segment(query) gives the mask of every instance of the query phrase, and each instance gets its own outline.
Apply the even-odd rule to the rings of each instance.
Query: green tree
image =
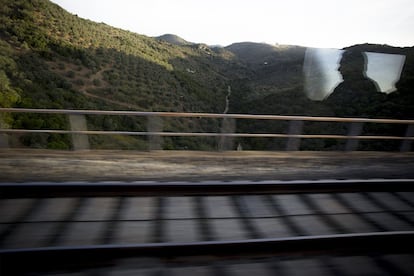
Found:
[[[0,70],[0,106],[3,107],[10,107],[14,104],[19,101],[20,97],[19,92],[11,87],[10,86],[10,81],[7,76],[6,73],[2,70]]]

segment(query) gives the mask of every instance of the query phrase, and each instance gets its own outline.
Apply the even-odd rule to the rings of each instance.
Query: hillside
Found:
[[[232,74],[230,68],[237,66],[237,62],[232,60],[232,53],[223,50],[214,51],[207,47],[198,45],[176,46],[169,43],[79,18],[65,11],[58,6],[45,0],[24,1],[26,0],[10,1],[1,0],[0,32],[1,42],[0,76],[2,80],[2,94],[0,106],[49,108],[106,109],[127,109],[147,111],[175,111],[220,112],[224,110],[228,82]],[[34,120],[21,116],[10,123],[13,127],[42,128],[67,127],[63,118],[41,118]],[[104,126],[108,129],[124,128],[137,130],[143,127],[143,122],[120,122],[115,117],[102,122],[102,118],[90,118],[91,128],[100,128]],[[69,147],[68,141],[62,143],[62,137],[56,137],[57,143],[50,141],[24,141],[28,145],[45,146]],[[219,125],[201,125],[196,123],[196,127],[203,131],[215,131]],[[175,122],[171,128],[186,129],[189,122]]]
[[[0,107],[11,107],[122,110],[192,112],[207,112],[222,113],[225,109],[227,92],[231,88],[229,112],[236,113],[316,115],[341,115],[337,106],[322,102],[312,102],[304,95],[303,64],[306,49],[302,47],[274,45],[246,42],[233,44],[224,48],[192,43],[172,34],[153,38],[83,19],[69,13],[57,5],[45,0],[0,0]],[[406,118],[412,118],[413,102],[414,48],[396,48],[380,45],[358,45],[353,48],[365,51],[396,53],[407,56],[397,93],[392,93],[386,100],[375,104],[374,111],[363,116]],[[29,116],[22,114],[1,117],[0,124],[13,128],[52,129],[67,128],[67,120],[62,116]],[[146,123],[144,119],[88,116],[88,127],[92,129],[144,131]],[[15,137],[14,146],[67,149],[71,147],[69,136],[63,135],[34,135]],[[188,119],[165,120],[164,129],[170,131],[193,131],[197,132],[216,131],[220,129],[220,121]],[[134,137],[114,137],[90,136],[93,148],[121,148],[146,149],[146,139]],[[164,149],[179,149],[184,148],[213,150],[216,146],[216,139],[165,138]],[[280,127],[274,127],[256,122],[252,124],[238,123],[239,131],[278,131]],[[269,148],[265,142],[243,141],[247,148]]]
[[[244,93],[247,99],[262,98],[272,94],[279,93],[288,90],[299,90],[303,91],[302,69],[306,48],[297,46],[281,45],[276,46],[262,43],[242,42],[229,45],[225,49],[231,52],[240,60],[250,68],[251,72],[246,84],[252,92]]]
[[[218,59],[225,63],[229,59],[224,55],[218,54],[208,49],[193,47],[176,47],[158,40],[89,21],[67,13],[56,5],[42,0],[34,0],[31,5],[26,1],[8,1],[4,3],[1,34],[4,46],[12,55],[18,69],[24,71],[26,79],[34,79],[32,66],[44,68],[44,78],[60,78],[61,83],[56,87],[67,91],[71,89],[77,92],[87,92],[121,102],[131,104],[134,109],[163,111],[176,109],[200,111],[214,109],[219,103],[215,100],[221,97],[219,90],[226,90],[225,79],[221,73],[222,68],[211,60]],[[38,104],[43,107],[51,102],[58,107],[71,106],[74,102],[48,98]],[[18,66],[25,62],[30,63],[25,66]],[[187,99],[181,103],[183,96]],[[214,92],[214,96],[208,94]]]

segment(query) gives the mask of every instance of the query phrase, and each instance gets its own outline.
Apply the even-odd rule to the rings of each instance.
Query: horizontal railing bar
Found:
[[[386,136],[376,136],[370,135],[358,136],[336,135],[312,134],[289,134],[267,133],[204,133],[166,132],[146,132],[124,131],[112,131],[90,130],[83,131],[61,130],[35,129],[0,129],[0,133],[40,133],[63,134],[75,134],[98,135],[120,135],[143,136],[186,137],[239,137],[262,138],[292,138],[315,139],[354,139],[377,140],[414,140],[414,137]]]
[[[377,123],[404,124],[414,124],[414,120],[383,119],[375,118],[351,118],[331,117],[297,116],[273,115],[234,114],[201,113],[158,112],[128,111],[116,111],[94,110],[76,110],[54,109],[42,109],[20,108],[0,108],[0,112],[27,113],[59,114],[72,114],[95,115],[119,115],[142,116],[146,117],[150,116],[169,117],[189,117],[212,118],[223,118],[246,119],[271,120],[304,121],[336,122],[354,122]]]

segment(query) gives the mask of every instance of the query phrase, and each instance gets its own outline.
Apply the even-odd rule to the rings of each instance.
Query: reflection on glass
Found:
[[[404,64],[405,60],[405,55],[379,53],[365,52],[368,61],[367,64],[367,69],[366,76],[376,81],[379,87],[380,91],[385,93],[389,93],[393,92],[397,90],[395,84],[399,81]]]
[[[349,50],[343,52],[338,69],[342,77],[343,81],[337,85],[332,93],[328,97],[328,101],[333,101],[338,104],[355,104],[360,103],[369,104],[374,97],[378,96],[379,88],[375,81],[367,77],[366,71],[367,67],[367,58],[365,54],[359,51]]]
[[[305,92],[308,98],[312,100],[318,100],[316,101],[324,100],[343,79],[337,69],[342,54],[342,50],[334,49],[308,48],[306,51],[303,69],[305,78]]]
[[[319,101],[326,99],[344,79],[340,70],[341,61],[344,50],[330,49],[308,48],[306,52],[303,69],[305,80],[305,92],[308,98]],[[363,54],[366,58],[363,72],[358,72],[373,81],[377,86],[378,92],[390,93],[396,91],[395,84],[399,81],[402,69],[405,62],[405,55],[364,52]]]

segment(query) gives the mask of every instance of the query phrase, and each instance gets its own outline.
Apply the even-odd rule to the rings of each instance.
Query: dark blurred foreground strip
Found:
[[[307,181],[303,180],[297,181],[233,181],[229,182],[221,181],[189,182],[153,182],[149,181],[127,182],[66,182],[58,183],[46,182],[12,183],[0,183],[0,198],[8,198],[65,197],[74,196],[78,197],[135,196],[186,195],[206,195],[237,194],[296,193],[322,193],[345,192],[381,192],[404,191],[414,191],[413,179],[372,179],[370,180],[319,180]]]
[[[117,259],[133,257],[147,257],[170,258],[202,256],[210,258],[222,259],[247,256],[253,257],[291,255],[332,255],[339,254],[343,255],[400,254],[413,254],[414,231],[403,231],[399,232],[384,232],[297,237],[272,239],[259,239],[232,241],[181,243],[161,243],[118,245],[81,246],[77,247],[52,247],[0,250],[2,275],[17,275],[37,271],[48,271],[64,269],[78,269],[113,264]]]

